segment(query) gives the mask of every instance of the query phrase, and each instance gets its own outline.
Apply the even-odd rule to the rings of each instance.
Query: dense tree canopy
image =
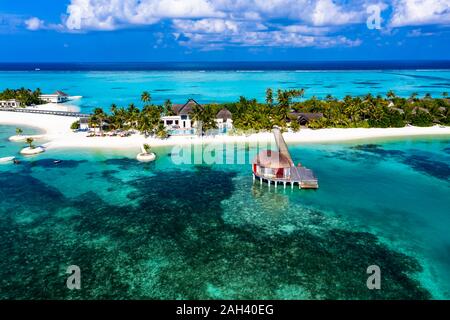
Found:
[[[41,91],[39,88],[34,91],[29,90],[24,88],[19,88],[21,89],[6,89],[2,92],[0,92],[0,100],[7,100],[14,99],[20,102],[21,106],[29,106],[34,104],[36,105],[41,104],[44,102],[40,99]]]
[[[190,119],[202,124],[202,132],[216,128],[216,115],[221,109],[226,108],[232,113],[234,127],[238,130],[253,131],[271,130],[275,125],[285,129],[290,128],[295,131],[300,129],[298,118],[298,113],[313,114],[319,114],[323,115],[311,120],[307,125],[311,128],[353,128],[360,127],[364,128],[375,127],[383,128],[392,127],[403,127],[408,124],[416,126],[430,126],[435,124],[450,125],[449,102],[447,93],[443,93],[441,98],[434,98],[429,95],[419,98],[417,93],[413,93],[409,98],[401,98],[392,91],[387,92],[386,97],[379,96],[375,97],[370,93],[362,97],[347,96],[340,100],[330,95],[321,100],[315,97],[303,100],[304,90],[277,90],[274,98],[273,89],[267,89],[264,103],[258,102],[255,98],[250,100],[245,97],[240,97],[239,101],[231,103],[209,104],[194,108]],[[141,101],[145,104],[141,110],[132,103],[126,108],[112,105],[108,115],[100,108],[95,109],[90,119],[90,123],[95,127],[106,127],[110,129],[132,129],[137,130],[146,135],[167,136],[160,118],[165,115],[173,115],[172,103],[169,99],[161,106],[150,104],[151,96],[149,92],[144,92],[141,96]]]

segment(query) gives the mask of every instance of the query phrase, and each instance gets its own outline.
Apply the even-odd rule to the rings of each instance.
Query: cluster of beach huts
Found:
[[[57,91],[51,94],[42,94],[39,96],[40,100],[41,100],[47,103],[63,103],[69,101],[69,95],[61,91]],[[18,100],[14,99],[10,99],[6,100],[0,100],[0,108],[17,108],[21,106],[21,104]]]

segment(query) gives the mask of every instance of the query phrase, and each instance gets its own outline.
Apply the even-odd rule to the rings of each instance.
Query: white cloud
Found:
[[[407,36],[410,37],[418,37],[431,36],[435,34],[431,32],[424,32],[420,29],[414,29],[409,32],[408,32]]]
[[[284,0],[70,0],[66,15],[61,24],[46,24],[37,18],[26,20],[27,28],[31,30],[44,29],[51,29],[68,32],[87,32],[91,30],[109,31],[123,28],[138,27],[160,23],[171,27],[164,33],[171,36],[175,34],[175,40],[185,46],[218,49],[227,45],[298,47],[313,46],[323,47],[338,46],[358,46],[362,41],[345,37],[342,32],[348,25],[365,24],[368,15],[366,9],[370,5],[378,5],[382,11],[391,6],[393,12],[391,22],[380,31],[386,34],[387,30],[406,25],[417,25],[433,23],[449,23],[449,0]]]
[[[204,50],[213,50],[222,49],[226,43],[227,46],[252,47],[282,47],[287,48],[310,47],[356,46],[361,44],[361,40],[352,40],[342,36],[310,35],[301,34],[293,32],[287,32],[283,30],[259,31],[244,31],[227,33],[202,33],[188,32],[175,35],[177,39],[184,39],[179,41],[184,46],[195,48],[201,48]]]
[[[177,19],[172,22],[176,30],[187,32],[213,33],[237,33],[239,30],[239,22],[234,21],[230,20],[218,19],[209,19],[191,20],[187,20]]]
[[[162,19],[187,17],[191,18],[212,17],[219,17],[222,15],[215,10],[210,1],[206,0],[102,0],[71,0],[71,4],[68,6],[67,11],[68,16],[65,22],[66,27],[70,30],[112,30],[129,26],[130,25],[149,25],[157,23]]]
[[[391,27],[395,27],[425,25],[436,24],[450,24],[450,0],[395,0],[393,4],[393,15],[390,23]]]
[[[163,19],[221,18],[231,20],[245,20],[249,21],[279,19],[289,19],[311,23],[318,26],[333,25],[341,25],[361,22],[366,10],[361,10],[367,0],[358,0],[350,4],[343,0],[335,1],[327,0],[200,0],[72,0],[67,9],[67,18],[64,23],[69,30],[112,30],[126,27],[130,25],[150,25],[158,22]]]
[[[24,21],[22,16],[15,14],[11,14],[0,12],[0,34],[7,33],[15,32],[17,30],[21,28],[23,28]]]
[[[366,16],[365,11],[359,10],[357,11],[349,10],[338,5],[331,0],[318,0],[314,8],[311,16],[311,20],[313,24],[317,26],[336,25],[342,25],[359,22],[363,21]]]
[[[323,35],[332,32],[332,28],[328,27],[319,27],[303,25],[288,25],[286,26],[282,26],[281,29],[287,32],[292,33],[297,33],[309,35]]]
[[[219,49],[225,45],[302,47],[309,46],[358,45],[358,41],[348,39],[341,36],[326,36],[337,26],[360,22],[365,11],[361,9],[367,0],[359,0],[350,5],[344,0],[334,1],[328,0],[171,0],[71,0],[64,23],[68,31],[113,30],[133,26],[152,25],[168,19],[172,21],[172,32],[179,43],[186,46]],[[295,22],[289,26],[276,21],[281,19]]]
[[[27,29],[33,31],[41,29],[44,27],[44,21],[43,21],[36,17],[33,17],[24,21],[25,24]]]

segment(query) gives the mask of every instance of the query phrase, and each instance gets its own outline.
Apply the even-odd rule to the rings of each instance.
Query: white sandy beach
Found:
[[[179,136],[166,139],[146,138],[142,135],[137,134],[129,137],[87,137],[87,133],[83,132],[74,133],[70,128],[71,124],[79,118],[39,114],[8,112],[0,111],[0,124],[20,126],[20,125],[36,127],[46,132],[38,137],[50,141],[44,144],[47,149],[58,148],[134,149],[138,150],[143,143],[147,143],[154,147],[206,143],[246,143],[271,142],[274,136],[270,132],[254,134],[246,136],[223,135],[212,137],[187,137]],[[450,127],[433,126],[433,127],[378,128],[324,129],[317,130],[303,129],[295,133],[283,133],[287,143],[316,143],[348,141],[365,139],[407,137],[426,136],[450,136]]]

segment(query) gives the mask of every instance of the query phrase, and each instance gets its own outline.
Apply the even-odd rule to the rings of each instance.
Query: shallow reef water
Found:
[[[137,190],[129,195],[140,203],[138,207],[108,205],[92,192],[73,199],[67,199],[56,190],[26,175],[1,173],[0,180],[3,191],[11,195],[3,204],[1,216],[2,252],[4,264],[1,269],[2,289],[0,294],[2,298],[173,298],[207,299],[212,298],[282,298],[286,288],[294,292],[292,298],[395,298],[429,298],[430,294],[408,275],[422,270],[417,260],[390,250],[370,234],[335,228],[318,212],[304,210],[302,219],[280,219],[283,223],[282,227],[272,221],[255,224],[240,223],[231,217],[223,217],[222,201],[231,197],[234,191],[232,176],[205,168],[184,175],[186,183],[176,184],[180,172],[161,173],[158,177],[137,179],[130,184]],[[389,271],[384,274],[387,284],[382,292],[368,291],[365,284],[365,269],[372,264],[377,264]],[[64,267],[68,264],[78,264],[83,271],[83,290],[72,292],[64,287]],[[26,186],[26,203],[29,220],[23,221],[21,191]],[[236,206],[235,214],[240,221],[247,213]]]
[[[447,221],[449,186],[441,175],[431,174],[431,169],[421,163],[412,165],[406,162],[412,151],[427,158],[419,160],[446,163],[448,155],[443,151],[442,145],[420,142],[292,146],[292,156],[316,171],[322,187],[316,191],[267,188],[252,180],[249,165],[173,165],[166,149],[154,151],[161,155],[154,164],[142,164],[129,157],[53,150],[40,157],[23,160],[20,166],[0,167],[0,299],[318,299],[424,299],[450,297],[446,278],[440,275],[450,264],[448,253],[450,246]],[[366,269],[371,265],[379,265],[382,271],[382,290],[368,290]],[[77,264],[81,269],[81,290],[66,289],[66,268]],[[411,193],[417,183],[428,187],[420,191],[424,198],[421,205]],[[355,183],[355,179],[363,176],[369,166],[373,173]],[[401,188],[389,185],[403,181]],[[375,162],[365,162],[367,156]],[[54,159],[63,159],[55,165]],[[423,208],[429,211],[422,215]]]
[[[375,144],[365,144],[349,147],[356,152],[350,153],[344,151],[336,152],[329,156],[336,156],[346,160],[361,159],[371,160],[370,155],[375,156],[371,159],[379,159],[383,160],[388,157],[392,157],[404,164],[409,166],[413,169],[430,175],[448,181],[450,177],[450,163],[442,161],[434,160],[432,153],[412,149],[403,151],[397,150],[391,150],[382,148],[382,146]],[[448,153],[447,149],[446,147],[443,151]]]

